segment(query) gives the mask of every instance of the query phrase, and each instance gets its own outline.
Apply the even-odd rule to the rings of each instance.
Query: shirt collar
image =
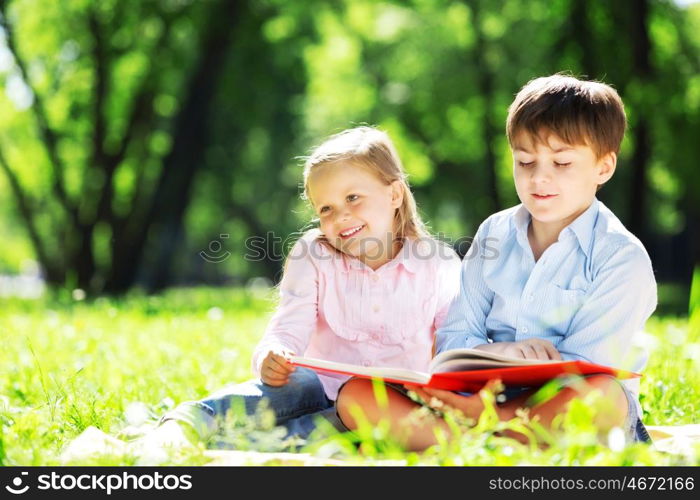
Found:
[[[595,197],[590,206],[568,226],[564,228],[560,234],[559,240],[568,231],[572,232],[577,239],[580,247],[586,256],[590,258],[591,242],[593,233],[600,207],[600,202]],[[518,241],[523,248],[528,248],[529,244],[527,232],[531,217],[525,206],[521,204],[516,211],[513,217],[513,221],[516,229],[516,237]]]
[[[407,238],[402,248],[392,260],[386,263],[374,272],[389,270],[401,265],[408,271],[412,273],[416,272],[417,265],[420,258],[419,256],[425,253],[418,250],[418,246],[425,243],[419,240],[411,239]],[[342,268],[344,272],[349,272],[352,270],[371,270],[371,268],[356,258],[345,255],[341,255],[344,264]]]
[[[513,219],[517,231],[520,232],[527,233],[527,229],[531,218],[530,214],[527,210],[523,204],[520,204],[515,212]]]
[[[600,203],[595,197],[589,208],[564,229],[573,232],[577,239],[581,248],[586,256],[590,257],[591,246],[594,229],[600,209]]]
[[[527,232],[531,216],[523,204],[521,204],[517,209],[513,217],[513,221],[516,231],[516,239],[523,249],[529,249],[529,243],[527,235]]]

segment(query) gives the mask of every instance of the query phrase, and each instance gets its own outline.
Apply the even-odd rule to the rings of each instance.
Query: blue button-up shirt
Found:
[[[436,332],[437,352],[457,348],[470,348],[490,342],[520,341],[532,338],[541,338],[550,341],[566,360],[583,360],[640,372],[646,363],[646,354],[641,348],[633,348],[633,335],[644,329],[644,324],[656,307],[657,299],[656,283],[648,254],[641,243],[604,204],[595,199],[589,208],[561,232],[558,239],[535,261],[527,236],[531,216],[522,204],[495,214],[482,223],[462,264],[460,293],[453,303],[442,327]],[[633,393],[638,393],[638,379],[624,383]]]

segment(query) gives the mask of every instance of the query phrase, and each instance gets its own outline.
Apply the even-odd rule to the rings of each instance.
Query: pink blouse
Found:
[[[367,366],[401,367],[426,372],[431,358],[434,333],[446,316],[450,304],[457,295],[460,287],[460,259],[450,247],[433,239],[408,239],[396,257],[375,271],[357,259],[331,250],[318,240],[319,231],[309,231],[297,242],[289,254],[284,275],[280,284],[280,302],[252,358],[253,370],[259,377],[261,363],[271,348],[281,347],[302,356]],[[335,400],[339,386],[349,377],[336,374],[318,374],[328,398]]]

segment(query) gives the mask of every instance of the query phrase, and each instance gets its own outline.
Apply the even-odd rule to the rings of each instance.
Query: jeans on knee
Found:
[[[287,437],[307,438],[316,427],[316,418],[321,417],[326,419],[337,429],[343,429],[335,414],[333,402],[326,397],[322,384],[315,372],[307,368],[299,367],[290,375],[288,384],[275,388],[265,384],[257,378],[238,384],[230,385],[201,400],[183,403],[162,417],[161,422],[172,419],[186,423],[194,427],[201,438],[205,440],[221,430],[220,426],[226,415],[233,407],[242,407],[247,415],[254,415],[262,401],[266,400],[268,409],[274,413],[276,425],[284,426],[287,430]]]

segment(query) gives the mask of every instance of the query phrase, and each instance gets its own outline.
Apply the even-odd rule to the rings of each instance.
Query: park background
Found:
[[[361,123],[386,129],[396,143],[421,210],[433,233],[455,244],[462,255],[480,222],[492,213],[517,203],[504,127],[508,105],[522,84],[535,77],[563,71],[613,84],[625,102],[629,123],[615,176],[598,195],[647,246],[659,284],[659,306],[643,341],[653,356],[641,393],[648,423],[685,425],[699,421],[700,315],[692,322],[691,281],[700,255],[700,2],[643,0],[596,1],[576,0],[425,0],[387,2],[356,0],[292,2],[280,0],[0,0],[0,334],[3,346],[0,380],[0,461],[10,464],[51,463],[67,441],[92,424],[115,433],[143,413],[153,416],[175,402],[200,397],[228,382],[249,377],[248,357],[274,305],[274,285],[280,278],[285,251],[314,216],[300,196],[301,157],[328,135]],[[662,459],[641,451],[631,462]],[[594,448],[615,463],[623,459]]]

